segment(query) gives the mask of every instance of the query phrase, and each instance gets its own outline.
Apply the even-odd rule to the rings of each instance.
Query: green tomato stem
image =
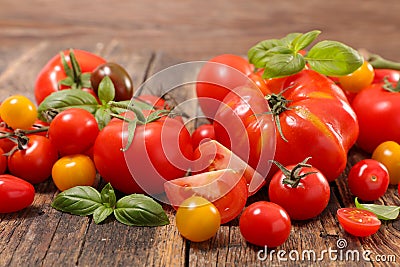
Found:
[[[396,62],[394,61],[388,60],[378,55],[374,54],[369,54],[367,58],[367,60],[374,68],[379,69],[387,69],[400,70],[400,62]]]

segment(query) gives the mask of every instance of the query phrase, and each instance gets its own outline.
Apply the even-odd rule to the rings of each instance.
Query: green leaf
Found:
[[[114,215],[118,221],[124,224],[132,226],[158,226],[165,225],[169,224],[169,220],[167,216],[159,203],[158,203],[151,198],[141,194],[132,194],[122,198],[116,203],[116,207],[114,211]]]
[[[107,104],[108,102],[113,100],[115,96],[115,88],[113,83],[110,77],[109,76],[105,76],[101,81],[98,87],[98,96],[100,100],[103,104]]]
[[[107,107],[102,106],[96,110],[95,115],[96,120],[98,124],[100,130],[102,129],[110,122],[111,118],[110,111]]]
[[[292,44],[295,39],[304,34],[300,33],[290,33],[284,37],[280,39],[281,43],[281,45],[282,45],[288,48],[292,48]]]
[[[284,54],[273,54],[268,60],[263,73],[263,78],[274,78],[286,76],[296,73],[302,70],[305,66],[305,61],[302,55],[295,53],[297,54],[289,53]]]
[[[77,186],[66,190],[57,195],[51,205],[54,208],[61,211],[70,213],[76,215],[86,216],[94,213],[97,208],[103,206],[101,196],[97,190],[92,187],[88,186]]]
[[[272,40],[267,40],[260,42],[248,50],[248,58],[249,62],[255,66],[257,68],[264,68],[267,63],[268,59],[268,55],[265,54],[271,49],[277,46],[282,46],[282,41],[277,39],[270,39]]]
[[[296,53],[310,45],[318,36],[318,35],[322,32],[318,30],[314,30],[303,34],[299,34],[293,41],[292,39],[291,45],[294,50]]]
[[[113,208],[105,206],[100,206],[95,210],[93,214],[93,218],[95,223],[98,224],[105,220],[107,217],[113,213]]]
[[[400,206],[390,206],[371,204],[363,204],[359,203],[357,196],[355,199],[355,203],[356,207],[361,209],[370,211],[377,215],[378,219],[385,220],[395,220],[399,215]]]
[[[128,123],[128,132],[127,143],[125,147],[124,147],[122,151],[127,151],[132,143],[134,138],[135,133],[137,124],[137,119],[134,119]]]
[[[346,45],[342,43],[334,41],[321,41],[311,48],[308,53],[306,58],[311,68],[320,73],[325,75],[332,76],[340,76],[349,74],[353,72],[361,66],[363,62],[363,58],[357,51]]]
[[[101,192],[101,198],[102,202],[106,207],[110,207],[113,208],[116,204],[116,196],[113,188],[110,183],[107,183],[104,187]]]
[[[71,108],[80,108],[85,109],[94,114],[98,106],[98,103],[95,97],[89,93],[81,90],[75,89],[68,89],[64,90],[61,90],[53,93],[46,97],[43,102],[39,105],[38,109],[39,119],[47,122],[48,120],[45,115],[46,111],[51,110],[56,110],[60,112],[66,109]]]

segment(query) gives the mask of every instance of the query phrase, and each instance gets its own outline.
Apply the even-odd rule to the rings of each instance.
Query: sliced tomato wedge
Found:
[[[244,177],[239,173],[231,169],[225,169],[223,170],[211,171],[168,181],[164,185],[166,195],[171,205],[176,209],[180,206],[183,201],[192,196],[200,196],[213,203],[220,212],[222,224],[229,222],[238,216],[245,206],[248,196],[247,183]]]
[[[340,224],[345,231],[355,236],[362,237],[370,236],[378,231],[380,227],[381,222],[374,213],[369,211],[356,208],[341,208],[337,210],[337,216]]]
[[[249,195],[255,194],[265,183],[264,177],[239,157],[230,150],[217,141],[215,140],[210,140],[200,144],[195,150],[194,152],[193,173],[199,173],[212,171],[217,170],[229,169],[233,170],[242,175],[245,179],[248,187],[248,191]]]

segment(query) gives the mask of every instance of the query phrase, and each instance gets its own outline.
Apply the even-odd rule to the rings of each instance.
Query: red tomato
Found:
[[[164,117],[164,118],[142,125],[137,125],[132,143],[125,152],[120,151],[127,145],[128,131],[128,127],[127,123],[115,121],[106,126],[99,134],[94,145],[94,159],[96,167],[101,176],[107,181],[111,183],[113,187],[125,193],[138,193],[144,191],[149,194],[157,194],[163,192],[163,183],[167,180],[183,177],[190,167],[193,155],[190,134],[181,122],[172,118]]]
[[[64,68],[61,58],[60,54],[58,54],[48,61],[48,62],[42,69],[38,75],[35,84],[35,88],[34,90],[36,102],[39,104],[50,94],[56,91],[63,89],[68,89],[65,87],[60,87],[59,82],[67,77]],[[92,53],[86,51],[75,49],[73,52],[75,56],[80,67],[82,73],[92,72],[96,67],[106,62],[104,59]],[[66,50],[67,51],[63,51],[66,60],[69,65],[71,60],[69,55],[70,51]]]
[[[0,140],[0,148],[2,148],[3,152],[6,153],[10,151],[15,145],[16,143],[10,139],[8,138],[3,138],[1,139]],[[2,136],[6,134],[12,133],[14,131],[9,128],[2,126],[0,126],[0,136]]]
[[[57,161],[58,157],[57,149],[48,138],[38,135],[30,135],[28,144],[26,149],[16,151],[8,157],[8,166],[10,173],[23,179],[33,184],[36,184],[44,181],[50,177],[52,169],[53,164]]]
[[[387,169],[384,165],[377,161],[372,159],[364,159],[355,164],[351,169],[348,175],[348,185],[350,190],[352,194],[361,199],[367,201],[373,201],[378,199],[385,194],[389,184],[389,174]]]
[[[264,185],[265,181],[264,177],[231,151],[222,145],[218,141],[212,140],[202,143],[195,149],[194,154],[194,159],[192,167],[192,173],[199,173],[213,171],[218,170],[231,169],[242,175],[245,179],[248,189],[249,195],[253,195]]]
[[[94,143],[99,132],[98,124],[94,116],[86,110],[78,108],[70,108],[59,113],[52,121],[48,132],[49,138],[57,148],[61,155],[81,154],[87,151]]]
[[[377,232],[380,228],[381,222],[374,213],[366,210],[362,210],[357,208],[341,208],[337,210],[337,217],[341,226],[342,226],[345,231],[355,236],[364,237],[369,236]]]
[[[292,220],[304,220],[313,218],[317,216],[327,207],[330,197],[330,189],[328,181],[320,171],[312,167],[303,167],[299,164],[285,167],[288,172],[289,176],[280,170],[274,175],[269,185],[269,200],[279,205],[286,210]],[[304,177],[299,177],[306,174],[310,173]]]
[[[0,148],[0,175],[5,173],[7,168],[7,157],[4,155],[5,153],[1,147]]]
[[[168,181],[164,185],[166,194],[171,205],[176,208],[176,207],[180,206],[183,201],[192,196],[199,196],[204,198],[213,203],[220,213],[221,219],[221,224],[227,223],[237,217],[242,211],[246,204],[248,191],[247,190],[246,180],[244,178],[241,174],[230,169],[213,171],[185,177]]]
[[[191,136],[192,141],[192,145],[194,149],[198,147],[200,143],[212,139],[210,140],[215,140],[215,135],[214,126],[211,124],[204,124],[195,129]]]
[[[215,57],[208,61],[201,69],[197,78],[196,91],[200,107],[207,118],[214,118],[219,105],[227,94],[236,87],[245,85],[250,83],[253,81],[247,77],[252,74],[254,69],[252,65],[244,58],[236,55],[224,54]]]
[[[284,209],[275,203],[263,201],[259,201],[252,204],[245,209],[240,218],[239,225],[241,234],[248,242],[258,246],[266,246],[270,248],[279,246],[287,240],[290,234],[291,228],[291,222],[288,214]]]
[[[390,82],[392,82],[394,83],[399,81],[400,79],[400,72],[396,70],[388,69],[374,69],[374,74],[375,72],[374,78],[372,83],[380,83],[384,82],[385,78]]]
[[[400,93],[396,92],[391,92],[384,89],[382,83],[374,84],[362,90],[354,99],[352,105],[358,119],[360,132],[357,141],[358,146],[367,152],[372,153],[378,145],[386,141],[392,141],[400,143],[400,134],[399,136],[400,122],[399,116],[400,112]]]
[[[9,213],[18,211],[23,209],[31,205],[34,199],[35,191],[34,187],[31,184],[24,180],[12,175],[4,174],[0,176],[0,213]]]

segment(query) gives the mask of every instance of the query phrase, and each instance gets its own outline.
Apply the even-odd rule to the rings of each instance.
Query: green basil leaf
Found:
[[[363,62],[363,58],[357,51],[346,45],[342,43],[334,41],[321,41],[312,47],[308,53],[306,58],[311,68],[320,73],[330,76],[340,76],[349,74],[353,72],[361,66]]]
[[[67,90],[62,90],[55,92],[51,94],[43,100],[43,102],[39,105],[38,110],[39,119],[44,121],[48,121],[46,115],[45,117],[45,112],[49,110],[53,110],[62,111],[69,108],[80,108],[85,109],[94,114],[98,106],[98,103],[95,97],[89,93],[78,89],[65,89]]]
[[[392,220],[396,219],[399,215],[400,206],[390,206],[371,204],[363,204],[359,203],[357,196],[355,199],[355,203],[356,207],[362,209],[370,211],[377,215],[378,219],[385,220]]]
[[[101,192],[101,199],[104,206],[109,207],[113,208],[116,204],[116,197],[115,192],[113,188],[110,183],[107,183],[104,187]]]
[[[248,50],[248,58],[249,62],[255,66],[257,68],[264,68],[268,59],[268,55],[266,55],[266,52],[273,48],[277,46],[282,46],[282,41],[277,39],[269,39],[271,40],[267,40],[260,42]]]
[[[113,208],[104,206],[100,206],[95,210],[93,214],[93,218],[95,223],[98,224],[105,220],[107,217],[113,213]]]
[[[117,220],[122,223],[127,225],[134,226],[158,226],[165,225],[169,224],[169,220],[167,216],[162,208],[162,206],[151,198],[141,194],[133,194],[124,197],[117,201],[115,211],[114,209],[114,214]]]
[[[286,76],[296,73],[302,70],[305,66],[305,61],[302,55],[298,54],[288,53],[286,54],[273,54],[268,60],[263,73],[263,78],[274,78]]]
[[[100,193],[92,187],[88,186],[77,186],[66,190],[57,195],[51,205],[54,208],[61,211],[70,213],[76,215],[86,216],[94,213],[97,208],[102,206],[102,201]]]
[[[318,30],[314,30],[304,34],[300,34],[291,42],[291,46],[296,53],[310,45],[318,36],[318,35],[322,32]]]
[[[98,96],[103,105],[107,104],[108,102],[113,100],[115,96],[115,88],[113,83],[110,77],[109,76],[105,76],[101,81],[98,87]]]
[[[300,36],[304,34],[301,33],[290,33],[284,37],[280,39],[281,43],[281,45],[288,47],[286,48],[291,48],[292,46],[293,41]]]
[[[111,119],[110,111],[107,107],[103,106],[102,106],[96,110],[95,115],[96,120],[98,124],[98,126],[100,130],[104,128],[110,121]]]

